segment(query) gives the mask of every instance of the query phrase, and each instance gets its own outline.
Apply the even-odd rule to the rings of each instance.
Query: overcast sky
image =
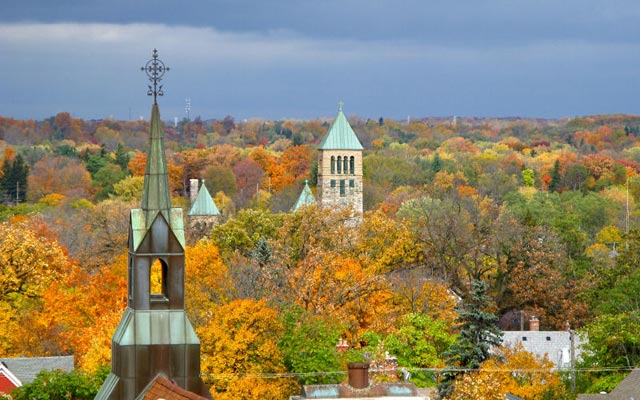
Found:
[[[0,116],[43,119],[65,110],[79,118],[149,118],[151,99],[146,96],[146,75],[140,70],[157,47],[160,57],[171,69],[164,78],[164,97],[158,99],[163,119],[184,118],[185,98],[191,98],[191,117],[220,118],[230,114],[237,119],[257,117],[271,119],[333,117],[342,99],[346,114],[372,118],[396,118],[437,116],[558,117],[613,113],[639,114],[640,72],[640,2],[636,0],[441,0],[108,0],[4,0],[0,12]]]

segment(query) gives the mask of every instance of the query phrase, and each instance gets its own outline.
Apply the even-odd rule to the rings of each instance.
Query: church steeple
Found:
[[[149,149],[147,159],[141,208],[144,212],[147,229],[153,221],[158,212],[162,213],[166,220],[170,223],[170,214],[171,204],[167,165],[164,147],[164,140],[158,104],[154,102],[152,110],[150,130]]]
[[[149,146],[144,183],[144,190],[141,208],[131,209],[129,226],[128,285],[127,307],[112,340],[112,355],[111,372],[96,396],[96,400],[123,400],[136,399],[150,383],[162,377],[189,391],[201,394],[210,399],[208,390],[200,377],[200,345],[199,340],[185,312],[185,244],[182,208],[171,208],[167,166],[164,150],[164,141],[157,101],[157,96],[162,94],[162,86],[157,85],[166,69],[158,57],[155,49],[153,57],[143,69],[154,86],[149,85],[149,95],[154,95],[150,131]],[[159,285],[152,285],[153,280],[159,280]]]

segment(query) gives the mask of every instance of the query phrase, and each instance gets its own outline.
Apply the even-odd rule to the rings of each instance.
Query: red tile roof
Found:
[[[206,398],[186,390],[162,376],[158,375],[146,390],[138,398],[142,400],[156,400],[160,399],[169,400],[207,400]]]

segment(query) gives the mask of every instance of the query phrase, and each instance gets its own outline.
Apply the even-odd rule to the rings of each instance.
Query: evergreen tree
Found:
[[[502,331],[497,327],[498,317],[490,309],[493,302],[487,293],[487,284],[481,281],[477,280],[472,282],[470,301],[464,303],[458,311],[459,316],[456,320],[459,331],[456,341],[445,354],[447,367],[438,386],[440,398],[446,398],[452,393],[455,379],[466,370],[476,370],[489,357],[492,346],[499,346],[502,342]]]
[[[130,159],[129,155],[124,146],[120,141],[115,152],[115,164],[117,164],[122,170],[123,171],[128,171],[128,164],[130,160]]]
[[[437,173],[438,172],[442,169],[442,161],[439,155],[440,154],[436,152],[434,155],[432,164],[432,168],[433,172]]]
[[[21,155],[17,155],[13,160],[6,160],[2,167],[2,175],[0,178],[0,193],[3,203],[9,203],[26,202],[27,182],[29,171],[29,166],[25,163],[23,158]]]
[[[551,182],[549,183],[549,187],[548,187],[550,192],[557,192],[560,188],[561,182],[560,167],[559,160],[556,160],[551,174]]]

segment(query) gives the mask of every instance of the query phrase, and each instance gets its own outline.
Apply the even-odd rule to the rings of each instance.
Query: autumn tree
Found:
[[[208,319],[208,315],[210,310],[227,302],[233,297],[234,292],[227,268],[223,262],[218,249],[210,240],[203,239],[194,246],[186,248],[186,262],[185,303],[185,307],[193,324],[197,327],[205,323]]]
[[[113,261],[94,271],[89,271],[76,265],[71,266],[63,277],[50,285],[44,293],[43,309],[41,313],[41,318],[49,320],[58,333],[57,340],[58,345],[65,353],[74,353],[78,364],[83,370],[96,371],[110,362],[111,356],[111,339],[126,306],[127,294],[127,256],[121,252]]]
[[[485,279],[487,274],[496,266],[494,247],[496,243],[496,226],[501,211],[493,200],[476,196],[470,197],[459,197],[453,193],[443,198],[422,197],[405,201],[399,209],[397,214],[413,234],[414,239],[420,247],[420,257],[431,266],[434,276],[449,282],[451,289],[461,296],[466,297],[468,293],[466,281]]]
[[[201,368],[204,382],[210,386],[213,395],[218,399],[227,399],[248,398],[269,400],[274,399],[286,399],[297,390],[294,382],[287,378],[273,379],[264,379],[264,374],[278,374],[286,372],[283,355],[278,346],[278,342],[283,332],[284,328],[278,317],[278,312],[268,306],[264,300],[258,301],[245,299],[235,301],[210,310],[210,319],[196,330],[201,342]]]
[[[86,168],[79,159],[70,159],[66,157],[45,157],[35,164],[28,178],[28,188],[27,197],[32,201],[36,201],[42,197],[52,193],[59,193],[74,198],[90,198],[92,192],[91,185],[91,177]]]
[[[502,347],[476,371],[465,375],[456,381],[455,388],[449,399],[454,400],[479,399],[504,399],[506,394],[510,394],[526,400],[542,399],[553,400],[570,399],[566,392],[561,377],[555,369],[555,365],[549,360],[547,356],[539,357],[527,351],[520,344],[514,348]]]
[[[36,219],[19,219],[14,222],[0,223],[0,308],[3,312],[3,326],[0,330],[0,352],[6,356],[59,354],[60,349],[55,343],[56,332],[51,330],[47,321],[39,318],[44,292],[55,282],[62,278],[70,263],[63,250],[50,232],[42,222]]]

